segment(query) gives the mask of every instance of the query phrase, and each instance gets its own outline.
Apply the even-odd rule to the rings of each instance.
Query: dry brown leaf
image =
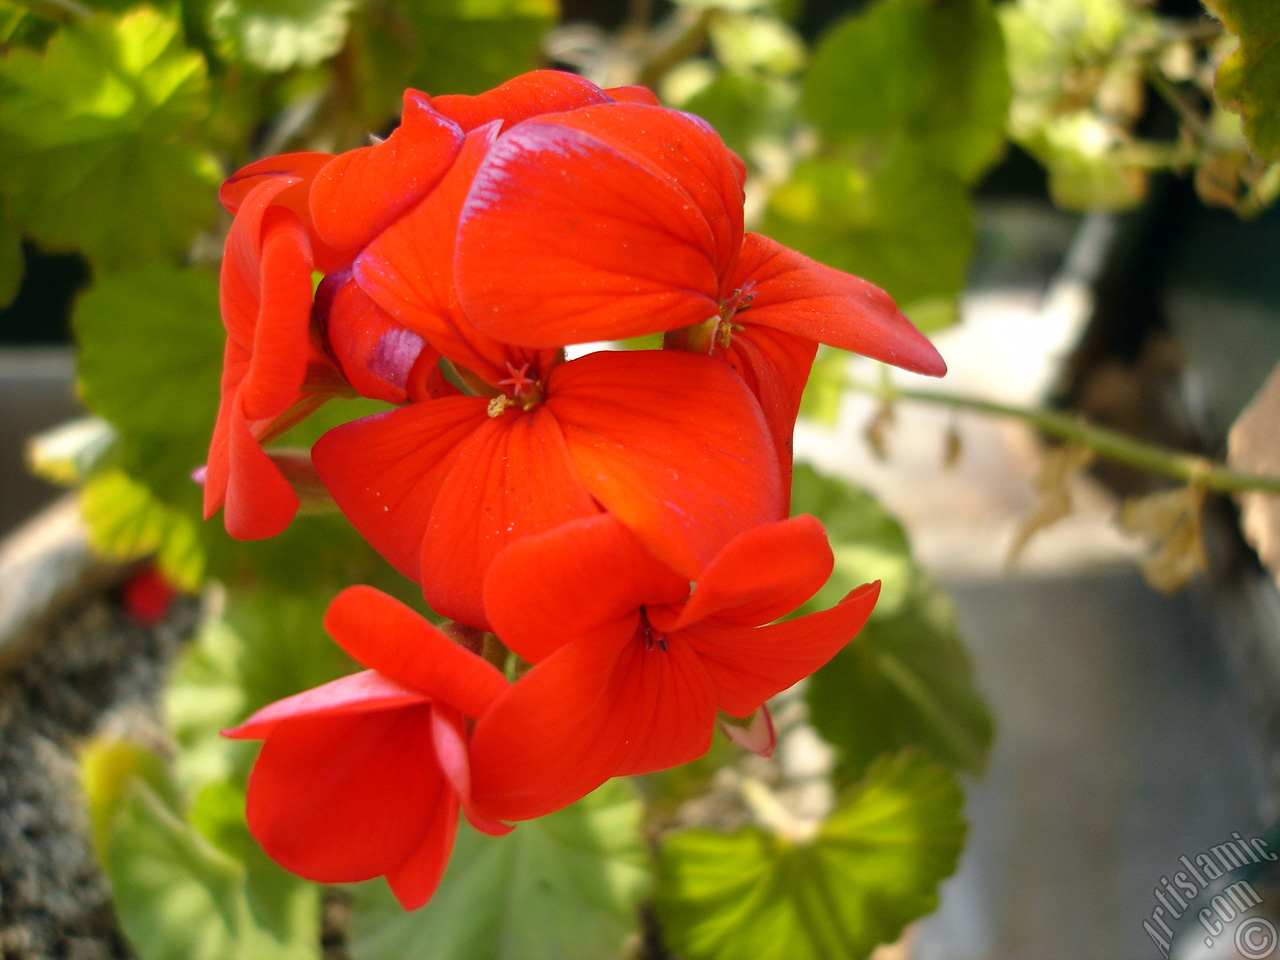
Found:
[[[1228,438],[1228,465],[1238,470],[1280,477],[1280,365],[1276,366],[1261,389],[1232,426]],[[1242,528],[1246,538],[1257,551],[1263,563],[1280,584],[1280,497],[1257,492],[1247,492],[1236,496],[1241,508]]]
[[[1201,533],[1201,517],[1205,491],[1200,487],[1189,486],[1130,498],[1122,505],[1117,524],[1125,532],[1144,538],[1156,544],[1156,549],[1139,563],[1140,569],[1148,584],[1162,593],[1173,593],[1206,567]]]
[[[1092,462],[1093,452],[1087,448],[1076,445],[1063,445],[1050,448],[1044,455],[1035,483],[1038,494],[1038,503],[1023,519],[1017,530],[1006,561],[1008,566],[1014,566],[1033,536],[1071,513],[1073,506],[1068,487],[1069,480]]]

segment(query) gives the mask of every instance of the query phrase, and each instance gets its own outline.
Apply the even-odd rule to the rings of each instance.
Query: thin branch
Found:
[[[851,389],[887,400],[908,400],[1021,420],[1053,438],[1087,447],[1099,456],[1149,472],[1164,475],[1203,489],[1224,493],[1254,491],[1280,496],[1280,477],[1240,472],[1205,457],[1174,450],[1134,438],[1110,429],[1089,423],[1082,417],[1052,410],[1023,408],[956,394],[900,388],[891,385],[850,382]]]

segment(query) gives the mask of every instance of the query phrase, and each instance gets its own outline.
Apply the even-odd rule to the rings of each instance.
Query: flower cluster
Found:
[[[396,601],[367,587],[349,587],[330,606],[326,628],[368,670],[266,707],[228,735],[266,740],[249,783],[249,825],[267,852],[291,870],[322,882],[385,876],[406,908],[427,901],[447,861],[460,811],[491,834],[572,803],[611,777],[661,769],[697,758],[708,749],[719,711],[742,718],[823,664],[862,627],[879,586],[860,587],[830,610],[780,622],[822,586],[834,565],[823,527],[811,516],[788,517],[792,429],[817,344],[827,343],[925,374],[943,374],[943,361],[879,288],[743,230],[744,165],[701,119],[663,107],[643,88],[601,89],[573,75],[538,71],[475,97],[406,93],[400,126],[384,141],[340,155],[297,153],[255,162],[225,182],[220,199],[235,216],[222,266],[222,311],[228,334],[220,409],[204,478],[206,515],[222,510],[229,533],[245,539],[271,536],[286,528],[300,505],[295,485],[318,482],[361,534],[400,571],[420,584],[430,608],[459,626],[447,635]],[[266,452],[262,446],[334,395],[386,400],[388,411],[330,429],[304,459]],[[662,350],[591,350],[566,360],[565,346],[663,333]]]

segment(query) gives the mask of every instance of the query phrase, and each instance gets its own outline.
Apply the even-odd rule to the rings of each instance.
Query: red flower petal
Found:
[[[724,283],[721,295],[726,297],[735,289],[753,290],[755,297],[737,322],[763,325],[848,350],[916,372],[939,377],[946,372],[945,363],[931,343],[899,312],[893,300],[883,290],[855,276],[825,266],[758,234],[747,234],[737,266]]]
[[[453,268],[458,217],[475,171],[496,135],[496,125],[471,132],[451,170],[430,195],[371,242],[354,264],[354,273],[362,288],[400,323],[424,337],[447,358],[471,370],[491,385],[508,376],[506,362],[519,365],[530,360],[537,369],[549,364],[551,358],[514,350],[476,329],[457,307]]]
[[[660,102],[655,94],[648,88],[637,85],[624,86],[607,88],[603,91],[615,102],[641,103],[659,107]]]
[[[236,214],[253,189],[264,182],[281,178],[289,178],[293,181],[290,188],[277,195],[273,202],[293,210],[301,219],[309,222],[308,195],[311,181],[319,170],[333,158],[332,154],[313,152],[298,152],[262,158],[240,169],[223,183],[219,191],[219,201],[232,215]]]
[[[249,369],[242,383],[244,409],[247,417],[254,420],[271,418],[287,410],[298,398],[305,380],[307,363],[311,353],[309,331],[313,289],[311,245],[304,226],[294,213],[273,207],[263,216],[260,271],[259,305]]]
[[[827,580],[833,568],[834,558],[821,523],[812,516],[800,515],[782,521],[761,525],[745,532],[730,542],[703,571],[693,592],[671,629],[680,630],[714,615],[718,623],[752,626],[768,623],[793,611],[817,592]]]
[[[220,305],[222,318],[229,337],[243,350],[246,357],[252,352],[262,299],[262,260],[264,219],[277,198],[297,182],[295,178],[277,177],[258,183],[249,193],[237,214],[226,239],[220,274]]]
[[[407,688],[372,669],[342,677],[275,702],[257,711],[237,727],[222,731],[223,736],[233,739],[264,739],[283,722],[320,715],[335,716],[374,712],[427,704],[429,700],[425,694]]]
[[[479,830],[493,836],[505,835],[512,830],[512,826],[492,818],[476,807],[472,799],[469,752],[466,723],[462,713],[437,704],[433,712],[432,724],[433,742],[442,770],[462,802],[469,822]]]
[[[551,70],[536,70],[517,77],[492,90],[475,96],[459,95],[443,95],[432,98],[431,104],[438,111],[458,123],[465,132],[496,120],[502,120],[507,127],[538,115],[565,111],[591,104],[609,103],[610,94],[576,74]]]
[[[405,402],[412,372],[424,352],[428,354],[424,362],[434,366],[440,355],[417,334],[398,324],[392,316],[378,306],[355,281],[349,271],[341,270],[328,275],[317,290],[315,312],[320,318],[328,345],[347,382],[361,395],[397,404]]]
[[[424,905],[436,891],[445,871],[456,840],[459,800],[456,794],[446,792],[433,815],[432,823],[421,845],[400,866],[386,873],[388,885],[404,910],[414,910]]]
[[[237,540],[261,539],[277,535],[287,527],[299,507],[299,498],[278,467],[263,450],[249,428],[240,397],[237,391],[227,421],[226,473],[224,521],[227,533]],[[221,504],[214,502],[210,511],[210,493],[216,493],[221,484],[206,485],[205,496],[206,520]],[[211,452],[209,477],[213,477],[215,460]]]
[[[251,831],[267,853],[287,869],[311,880],[328,883],[359,881],[398,870],[421,850],[434,832],[456,830],[456,800],[436,761],[431,738],[431,706],[421,705],[348,715],[318,715],[282,721],[269,734],[248,781],[247,814]],[[435,841],[430,848],[440,851],[445,845]]]
[[[831,609],[763,627],[751,629],[710,620],[698,623],[678,633],[676,638],[694,647],[714,681],[718,708],[736,717],[745,717],[771,697],[811,674],[833,657],[865,625],[880,591],[877,582],[860,587]]]
[[[439,614],[474,626],[487,627],[483,603],[483,579],[494,557],[511,541],[550,529],[562,523],[596,513],[599,509],[574,470],[559,424],[545,406],[531,413],[510,410],[495,418],[487,417],[458,448],[434,506],[423,546],[420,578],[427,601]]]
[[[493,628],[506,645],[525,661],[536,664],[566,642],[633,615],[644,603],[676,603],[688,596],[689,582],[657,561],[612,514],[600,514],[566,523],[544,533],[516,540],[500,553],[490,566],[485,585],[485,609]]]
[[[715,710],[710,679],[691,650],[645,650],[634,636],[635,619],[618,621],[615,630],[567,643],[522,677],[477,723],[472,740],[473,787],[477,805],[495,817],[514,821],[544,815],[579,799],[614,775],[652,770],[692,760],[708,749],[714,727]]]
[[[757,403],[738,376],[719,359],[674,351],[598,352],[556,367],[549,378],[547,406],[560,422],[576,471],[591,494],[633,531],[658,558],[689,579],[695,579],[724,545],[746,529],[784,517],[787,509],[774,448]]]
[[[411,89],[404,94],[404,108],[399,127],[383,142],[338,155],[316,175],[310,195],[312,218],[319,236],[332,247],[354,251],[364,246],[408,208],[432,190],[448,170],[461,147],[464,135],[458,125],[432,108],[427,96]]]
[[[325,615],[325,629],[358,662],[377,671],[398,684],[455,708],[469,717],[478,717],[507,686],[506,680],[493,665],[455,643],[409,607],[369,586],[357,585],[343,590],[332,602]]]
[[[756,324],[746,324],[744,330],[734,331],[728,348],[715,347],[714,354],[730,364],[738,373],[759,402],[777,451],[784,489],[790,488],[794,428],[802,396],[818,346],[815,341]]]
[[[454,397],[417,404],[343,424],[325,433],[313,447],[312,458],[319,476],[340,509],[368,541],[402,573],[416,581],[420,580],[422,543],[436,498],[462,440],[486,421],[487,400],[477,397]]]
[[[655,137],[683,135],[688,121],[671,131],[673,112],[636,104],[617,104],[536,119],[514,127],[499,139],[478,171],[459,224],[456,265],[459,300],[476,326],[504,342],[539,347],[632,336],[696,324],[719,313],[717,261],[722,260],[724,201],[717,201],[710,212],[700,208],[696,196],[715,193],[716,183],[679,183],[665,170],[614,143],[611,137],[565,125],[567,118],[593,117],[618,112],[635,113],[639,131]],[[683,142],[658,140],[663,148],[682,152]],[[682,171],[691,175],[704,171],[689,160]]]

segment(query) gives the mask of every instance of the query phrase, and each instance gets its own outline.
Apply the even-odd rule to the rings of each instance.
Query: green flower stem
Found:
[[[1041,432],[1056,439],[1086,447],[1098,456],[1152,473],[1161,474],[1203,489],[1223,493],[1260,492],[1280,496],[1280,477],[1239,472],[1205,457],[1186,453],[1139,440],[1113,430],[1092,424],[1079,416],[1053,410],[1023,408],[951,393],[916,390],[889,385],[849,382],[850,389],[878,397],[885,401],[908,400],[1026,421]]]

